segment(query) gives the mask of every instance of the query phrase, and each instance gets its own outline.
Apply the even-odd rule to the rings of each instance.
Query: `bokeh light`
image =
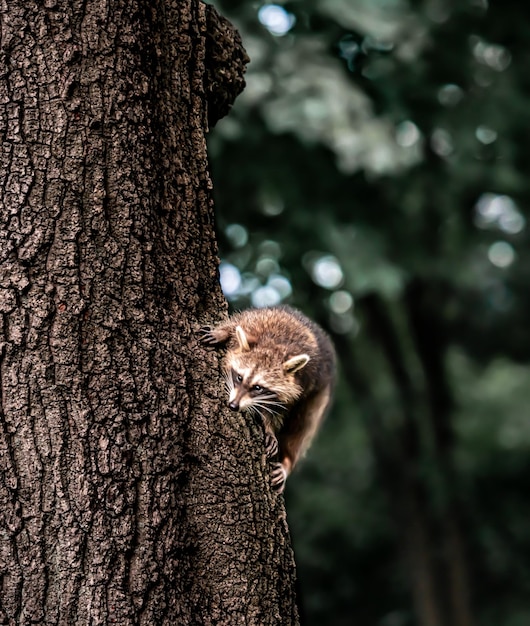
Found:
[[[258,18],[261,24],[272,34],[276,36],[282,36],[289,32],[295,22],[295,17],[281,6],[274,4],[268,4],[260,8],[258,12]]]
[[[327,289],[335,289],[341,285],[344,277],[343,272],[338,261],[334,256],[328,255],[321,257],[314,262],[312,269],[312,277],[315,283]]]
[[[522,231],[525,227],[526,221],[523,215],[521,214],[512,198],[506,195],[500,195],[489,193],[485,193],[480,196],[475,208],[476,211],[475,220],[476,225],[481,228],[493,228],[501,230],[507,234],[514,235]]]
[[[279,304],[281,301],[281,297],[278,291],[273,287],[268,285],[259,288],[254,291],[251,296],[251,302],[253,306],[260,308],[268,306],[273,306]]]
[[[508,243],[504,241],[498,241],[491,245],[488,250],[488,258],[492,264],[500,268],[507,268],[515,261],[515,252],[512,246]]]
[[[239,289],[241,285],[241,275],[238,268],[230,263],[222,262],[220,265],[220,282],[223,293],[228,297],[233,296]]]

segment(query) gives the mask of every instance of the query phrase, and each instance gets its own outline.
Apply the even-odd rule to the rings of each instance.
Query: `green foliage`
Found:
[[[301,0],[272,4],[227,0],[216,4],[240,27],[251,60],[246,89],[229,116],[212,132],[210,144],[223,263],[223,287],[234,308],[290,301],[321,322],[336,339],[342,370],[334,410],[314,448],[289,485],[287,497],[307,624],[378,624],[382,626],[428,624],[420,600],[432,601],[444,625],[516,626],[527,622],[530,561],[525,491],[529,475],[530,430],[525,417],[529,399],[526,364],[530,356],[528,227],[530,191],[527,175],[530,98],[527,64],[530,47],[529,9],[513,2],[410,0]],[[461,601],[470,611],[447,608],[456,569],[471,586],[469,602],[465,584],[460,586]],[[435,583],[436,599],[426,599],[418,581],[419,564],[425,565]],[[421,545],[411,525],[425,530],[427,544]]]

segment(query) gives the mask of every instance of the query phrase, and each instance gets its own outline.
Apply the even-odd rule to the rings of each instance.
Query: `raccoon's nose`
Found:
[[[231,401],[233,402],[229,402],[228,407],[233,411],[238,411],[239,409],[239,405],[237,402]]]

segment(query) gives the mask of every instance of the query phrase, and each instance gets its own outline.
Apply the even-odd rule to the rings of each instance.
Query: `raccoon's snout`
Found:
[[[235,401],[232,401],[228,403],[229,408],[233,411],[239,411],[240,406],[238,405],[240,404]]]

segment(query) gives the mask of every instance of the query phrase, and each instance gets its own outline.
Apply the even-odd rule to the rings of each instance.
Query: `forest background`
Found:
[[[334,337],[340,359],[340,375],[334,408],[307,459],[287,484],[286,502],[298,567],[302,623],[308,626],[355,624],[385,626],[526,626],[530,621],[530,506],[527,495],[530,478],[530,389],[527,365],[530,354],[530,250],[528,246],[530,98],[530,7],[519,3],[482,0],[302,0],[272,4],[242,0],[220,0],[214,4],[240,29],[250,60],[246,88],[231,113],[209,136],[222,258],[221,283],[233,309],[291,302],[319,321]]]

